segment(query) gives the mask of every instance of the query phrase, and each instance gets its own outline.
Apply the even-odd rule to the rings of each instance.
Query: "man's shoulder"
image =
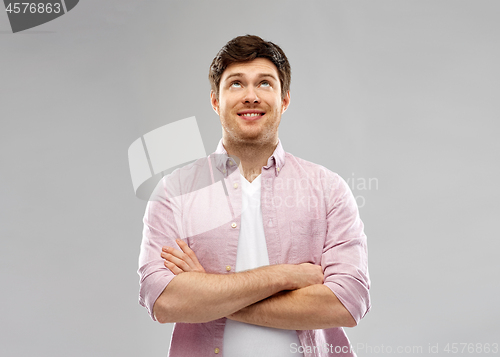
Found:
[[[208,157],[204,157],[176,169],[170,173],[162,177],[156,191],[162,195],[166,194],[170,197],[177,196],[198,190],[208,186],[214,182],[213,179],[212,170],[210,170],[209,159]]]
[[[333,200],[340,198],[349,193],[350,189],[348,183],[337,173],[329,169],[324,166],[295,156],[287,152],[285,162],[285,166],[288,166],[286,171],[287,175],[282,177],[283,181],[294,180],[299,182],[295,187],[308,187],[314,189],[317,193],[322,192],[325,196],[329,197]]]
[[[175,170],[169,175],[174,176],[180,176],[178,177],[192,176],[192,175],[208,169],[208,161],[209,157],[204,157],[198,159]]]
[[[329,169],[322,165],[303,159],[292,154],[288,152],[285,152],[285,166],[289,166],[289,169],[299,174],[305,174],[319,176],[324,177],[330,179],[341,179],[339,175],[335,172]]]

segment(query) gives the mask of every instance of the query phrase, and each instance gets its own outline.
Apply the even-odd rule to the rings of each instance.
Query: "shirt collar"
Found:
[[[235,169],[236,169],[239,163],[235,159],[234,157],[230,157],[227,152],[222,143],[222,139],[221,139],[213,156],[214,157],[216,168],[221,171],[225,176],[227,172],[231,173]],[[267,170],[274,167],[276,176],[278,176],[280,172],[285,164],[285,152],[281,144],[281,140],[278,140],[278,143],[273,153],[269,158],[265,167],[263,168]]]

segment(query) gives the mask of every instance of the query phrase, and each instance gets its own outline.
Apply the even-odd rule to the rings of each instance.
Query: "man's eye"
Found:
[[[242,85],[238,82],[234,82],[230,84],[232,85],[230,86],[235,87],[239,87]]]
[[[271,85],[269,82],[265,81],[264,80],[261,84],[261,86],[268,87],[272,86]]]

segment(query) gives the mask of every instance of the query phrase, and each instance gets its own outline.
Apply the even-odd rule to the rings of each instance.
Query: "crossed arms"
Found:
[[[307,263],[301,264],[284,264],[262,267],[248,271],[230,274],[207,274],[194,253],[181,239],[176,241],[182,251],[163,246],[161,256],[165,261],[164,265],[176,275],[156,300],[153,309],[155,317],[160,323],[174,322],[201,323],[224,317],[238,321],[257,325],[283,329],[296,330],[325,329],[335,327],[352,327],[356,325],[354,318],[329,288],[323,284],[323,272],[320,266]]]
[[[322,220],[314,224],[327,224],[326,238],[319,234],[315,241],[322,249],[320,259],[303,259],[322,265],[304,264],[278,264],[236,273],[207,273],[196,257],[195,253],[181,240],[174,241],[172,237],[182,235],[178,231],[182,214],[180,203],[166,198],[151,201],[147,207],[144,219],[145,223],[139,261],[140,288],[139,301],[148,311],[153,318],[161,323],[173,322],[202,323],[225,317],[246,323],[284,329],[307,330],[354,326],[370,310],[369,283],[366,240],[355,200],[347,184],[337,175],[331,174],[326,183],[327,191],[326,222]],[[200,251],[203,262],[212,260],[205,249]],[[213,246],[224,244],[225,240],[214,235]],[[165,192],[167,193],[170,186],[166,185]],[[315,246],[316,254],[320,247]]]

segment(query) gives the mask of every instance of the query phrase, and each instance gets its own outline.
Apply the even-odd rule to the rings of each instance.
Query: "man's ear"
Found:
[[[211,103],[212,107],[215,112],[219,115],[219,102],[214,91],[212,89],[210,93]]]
[[[290,103],[290,91],[287,91],[286,95],[285,96],[282,100],[282,114],[286,111]]]

